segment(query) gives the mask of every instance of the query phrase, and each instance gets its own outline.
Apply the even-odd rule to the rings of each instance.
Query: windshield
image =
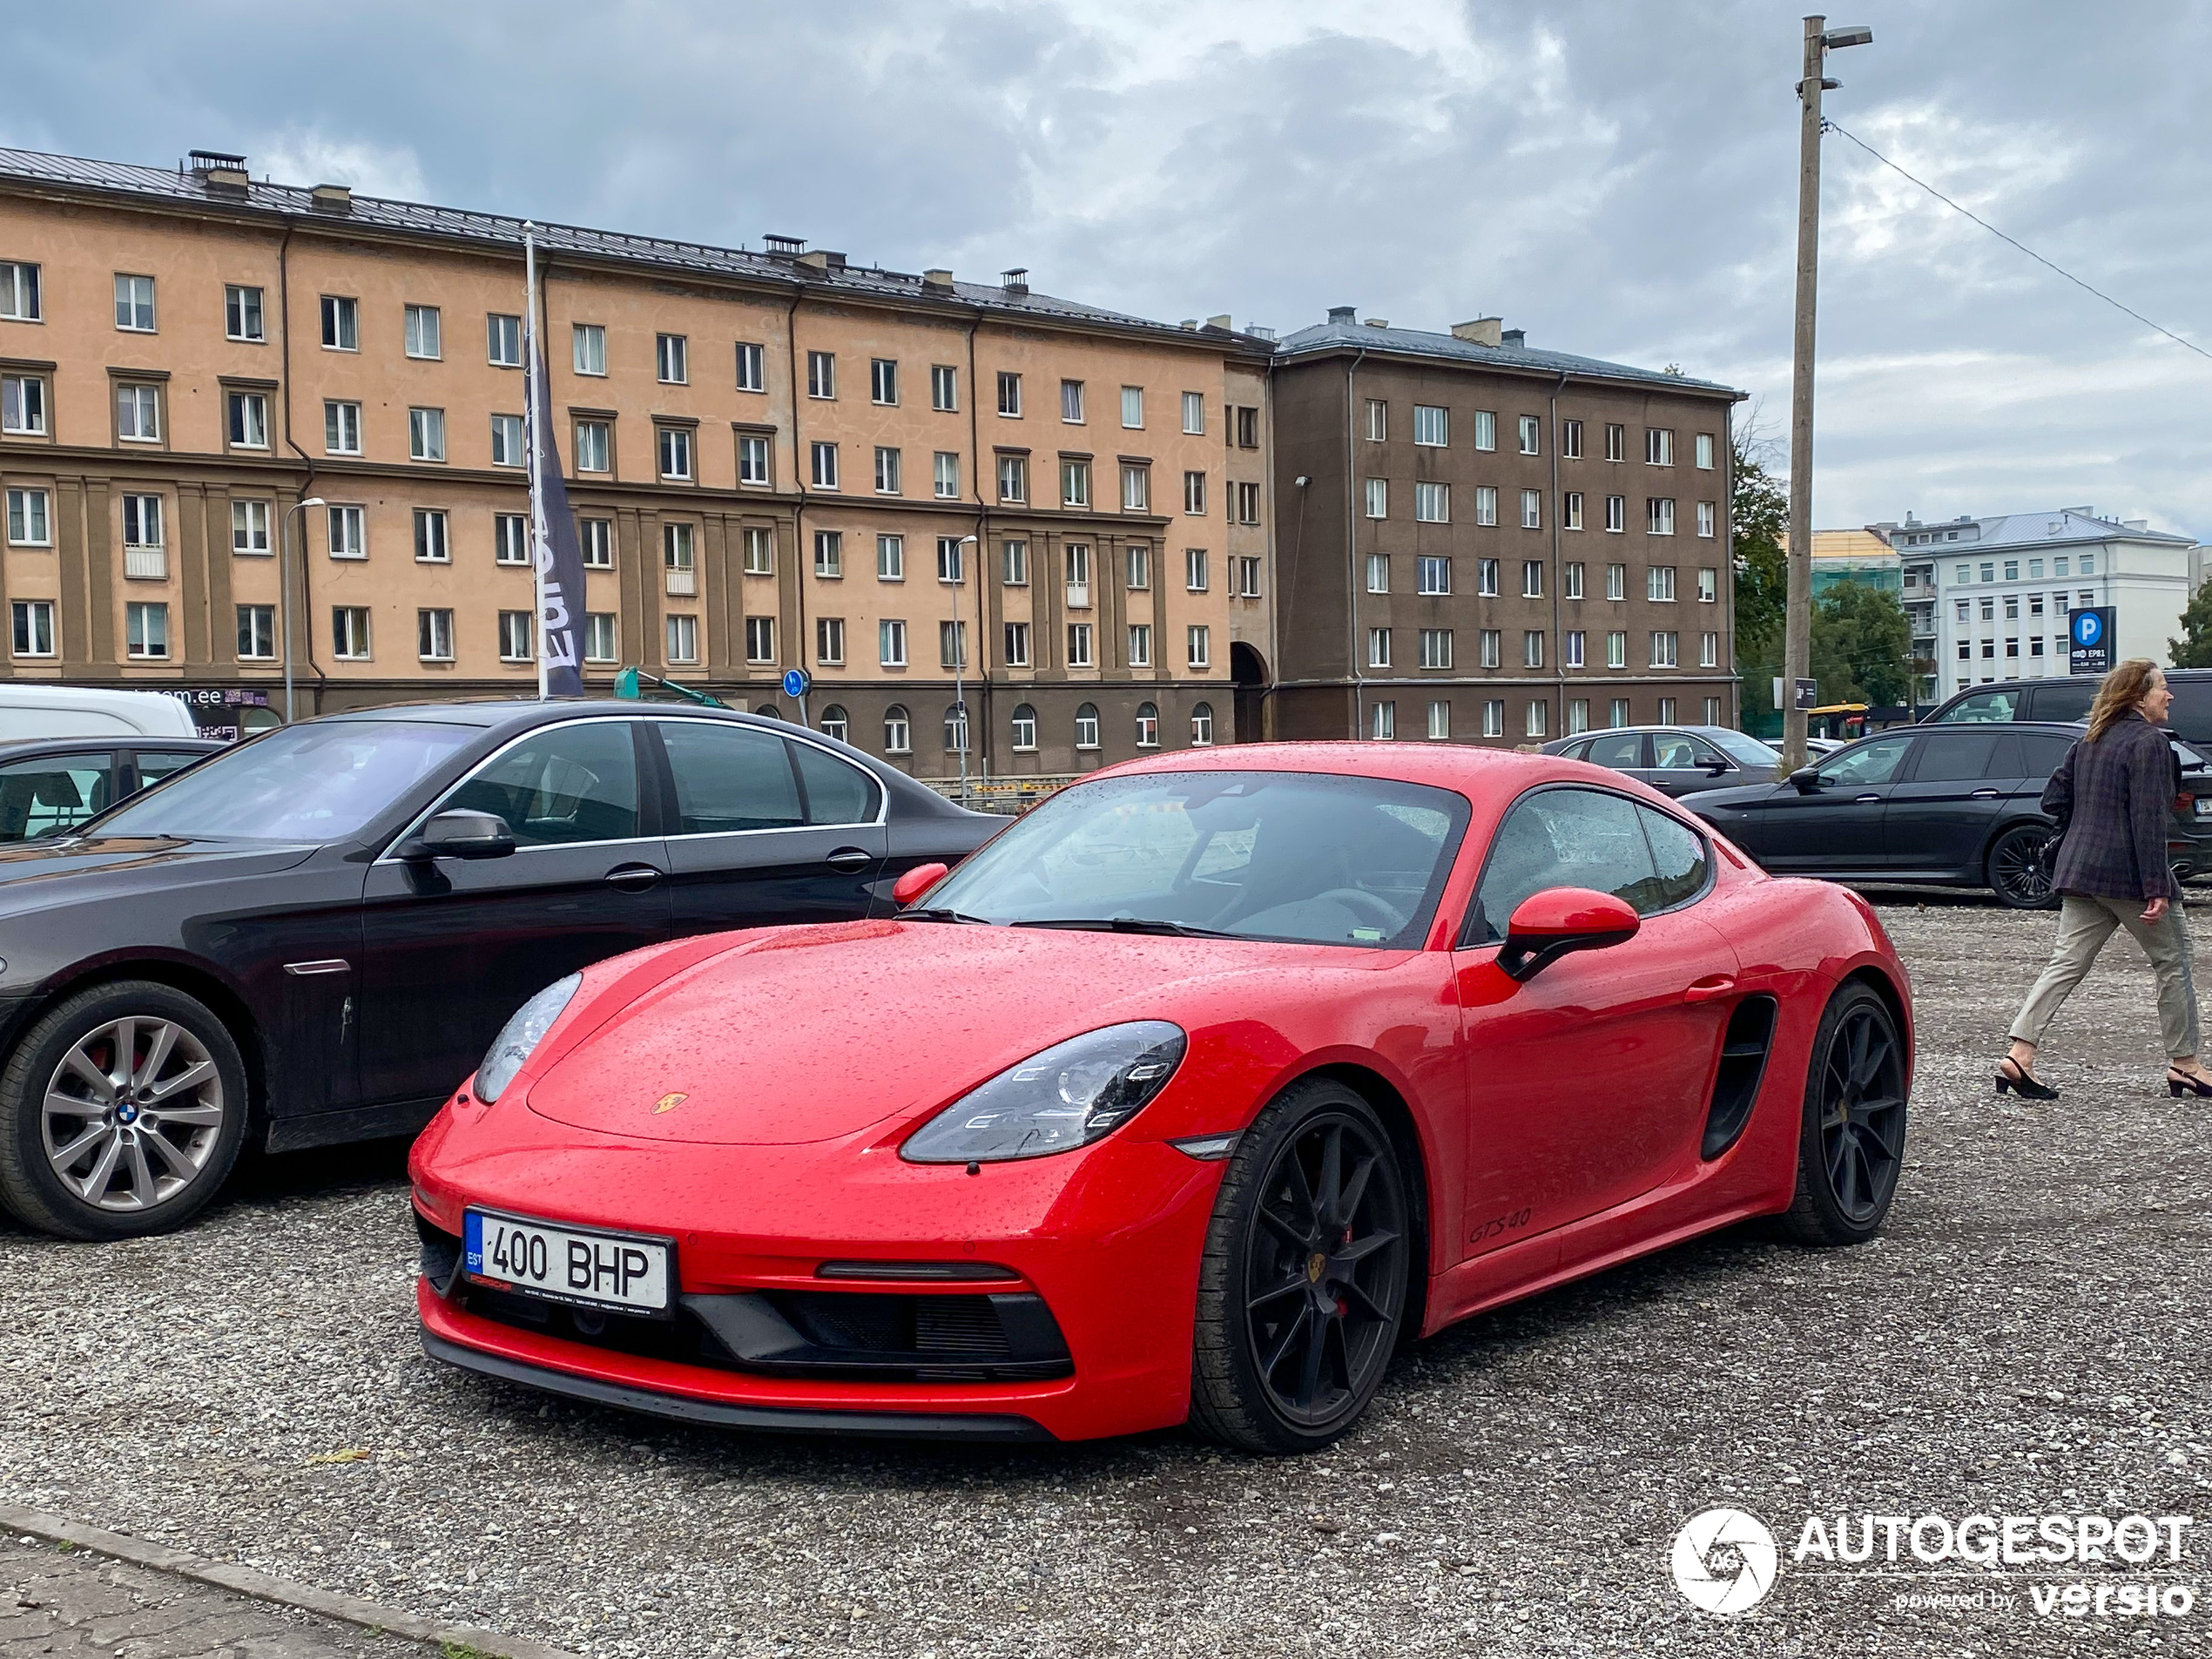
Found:
[[[1739,763],[1752,766],[1772,766],[1777,753],[1771,747],[1744,733],[1723,728],[1706,727],[1699,729],[1700,734],[1708,738]]]
[[[929,895],[928,908],[1000,924],[1130,921],[1257,939],[1395,948],[1420,948],[1467,820],[1469,803],[1453,792],[1383,779],[1291,772],[1207,771],[1105,779],[1065,789],[995,839]]]
[[[341,720],[281,728],[217,756],[129,801],[94,826],[101,835],[331,841],[354,834],[442,761],[483,734],[475,726],[411,722]]]

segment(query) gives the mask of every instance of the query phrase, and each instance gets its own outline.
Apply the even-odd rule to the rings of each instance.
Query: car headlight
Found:
[[[475,1095],[484,1103],[495,1103],[575,995],[581,984],[581,973],[573,973],[542,989],[518,1009],[498,1034],[476,1071]]]
[[[1071,1150],[1102,1138],[1157,1095],[1174,1073],[1188,1046],[1184,1031],[1169,1022],[1141,1021],[1101,1028],[1050,1047],[990,1079],[937,1115],[900,1146],[900,1157],[916,1163],[968,1163],[1026,1159]]]

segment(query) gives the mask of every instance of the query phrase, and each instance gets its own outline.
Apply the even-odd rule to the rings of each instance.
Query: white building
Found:
[[[2143,656],[2163,664],[2190,596],[2193,539],[2149,529],[2147,521],[2105,519],[2087,506],[1929,524],[1913,518],[1868,526],[1896,549],[1902,560],[1902,601],[1912,623],[1915,655],[1932,661],[1935,671],[1920,685],[1923,700],[1935,702],[1975,685],[2068,674],[2068,612],[2108,605],[2114,609],[2116,658]]]

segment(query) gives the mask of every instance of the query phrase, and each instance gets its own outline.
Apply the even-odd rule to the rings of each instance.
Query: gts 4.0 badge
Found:
[[[1527,1207],[1507,1215],[1496,1217],[1475,1226],[1470,1235],[1469,1243],[1480,1244],[1526,1226],[1531,1218],[1533,1211]]]
[[[674,1109],[688,1099],[687,1092],[671,1091],[660,1097],[652,1107],[653,1113],[657,1115],[666,1113]]]

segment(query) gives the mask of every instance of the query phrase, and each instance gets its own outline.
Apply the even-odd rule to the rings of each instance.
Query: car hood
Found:
[[[729,949],[699,959],[682,950],[664,954],[665,975],[644,964],[647,983],[616,1006],[582,1011],[596,1026],[554,1059],[527,1094],[528,1109],[554,1123],[641,1139],[726,1144],[795,1144],[849,1136],[887,1119],[937,1109],[1015,1063],[1070,1035],[1138,1017],[1189,1020],[1192,1006],[1217,1006],[1211,990],[1247,1010],[1266,981],[1325,963],[1340,968],[1351,954],[1345,948],[885,921],[732,934]],[[1372,951],[1359,957],[1399,960],[1404,953]]]
[[[102,837],[97,835],[0,845],[0,917],[156,886],[172,887],[206,880],[267,873],[293,867],[318,850],[315,844],[234,840],[199,840],[159,836]]]

